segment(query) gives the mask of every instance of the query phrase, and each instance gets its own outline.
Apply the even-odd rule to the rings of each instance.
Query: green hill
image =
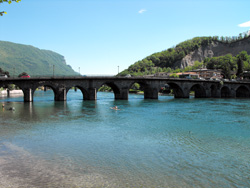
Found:
[[[184,69],[195,65],[195,62],[204,62],[205,58],[209,58],[223,56],[230,54],[234,56],[238,55],[240,52],[245,51],[250,55],[250,37],[248,32],[238,34],[240,35],[236,37],[217,37],[219,36],[211,37],[197,37],[190,40],[185,41],[172,48],[159,52],[153,54],[137,62],[130,66],[126,70],[122,71],[119,75],[123,76],[128,74],[135,75],[147,75],[154,74],[157,72],[171,72],[175,69]]]
[[[4,70],[9,72],[11,76],[15,75],[16,76],[23,72],[27,73],[31,76],[49,76],[53,75],[53,68],[54,70],[54,75],[59,76],[66,76],[77,75],[77,73],[72,69],[70,65],[67,65],[65,60],[63,56],[57,53],[47,50],[41,50],[32,46],[13,43],[10,42],[0,41],[0,68]]]

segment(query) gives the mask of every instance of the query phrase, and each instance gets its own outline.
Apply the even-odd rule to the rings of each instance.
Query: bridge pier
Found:
[[[211,90],[210,95],[207,95],[211,98],[221,98],[221,93],[220,89],[213,89],[215,90]]]
[[[55,95],[54,100],[57,101],[66,101],[67,97],[67,93],[65,88],[59,88],[55,93]]]
[[[210,85],[207,85],[206,89],[206,93],[207,97],[212,98],[221,98],[221,84],[214,84],[214,83]]]
[[[7,97],[10,97],[10,90],[9,89],[5,90],[7,91]]]
[[[96,88],[91,88],[87,89],[88,94],[87,95],[87,96],[84,97],[84,100],[96,100],[97,99],[97,95]]]
[[[190,96],[189,90],[181,90],[181,93],[180,90],[176,90],[175,92],[174,90],[174,98],[189,98]]]
[[[128,100],[128,97],[129,89],[125,88],[121,89],[120,88],[120,93],[114,93],[115,95],[115,99],[118,100]]]
[[[205,92],[206,97],[205,95],[206,98],[211,98],[211,90],[210,89],[206,89]]]
[[[174,89],[174,98],[189,98],[189,92],[185,92],[185,89],[184,91],[178,88],[179,89]]]
[[[156,88],[152,88],[148,87],[144,89],[144,99],[158,99],[158,89]]]
[[[236,98],[236,90],[233,88],[231,88],[231,98]]]
[[[31,88],[25,88],[24,90],[23,88],[24,98],[24,102],[33,102],[33,92]]]

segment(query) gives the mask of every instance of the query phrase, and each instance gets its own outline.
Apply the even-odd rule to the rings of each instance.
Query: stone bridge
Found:
[[[189,98],[191,90],[196,98],[250,98],[250,82],[244,81],[226,81],[228,82],[206,80],[192,79],[169,78],[157,77],[132,77],[128,78],[122,77],[41,77],[37,78],[2,78],[0,81],[0,87],[6,87],[10,84],[14,84],[22,90],[24,94],[24,102],[32,102],[33,100],[34,93],[36,89],[42,86],[49,87],[54,91],[54,101],[63,101],[67,100],[67,92],[73,87],[80,89],[83,95],[83,100],[96,100],[98,90],[103,84],[111,87],[114,93],[115,99],[126,100],[128,99],[129,90],[134,83],[139,83],[144,91],[144,99],[158,99],[158,93],[162,87],[163,87],[167,84],[173,91],[175,98]]]

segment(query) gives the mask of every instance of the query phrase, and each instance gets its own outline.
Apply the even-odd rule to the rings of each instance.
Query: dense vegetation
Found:
[[[11,77],[10,76],[8,71],[5,71],[0,68],[0,76],[2,77],[6,75],[7,77]]]
[[[175,62],[180,60],[183,58],[192,51],[196,50],[197,49],[201,46],[203,45],[207,45],[211,43],[213,39],[210,37],[198,37],[191,40],[186,41],[182,43],[181,43],[174,48],[171,48],[165,51],[153,54],[140,61],[139,61],[132,65],[126,70],[120,73],[120,75],[124,75],[128,74],[135,75],[144,75],[153,74],[157,72],[169,72],[174,68],[173,66]]]
[[[123,71],[118,75],[123,76],[128,74],[137,76],[154,74],[158,72],[174,72],[172,71],[180,68],[178,67],[174,67],[175,63],[182,60],[183,58],[191,52],[196,50],[201,47],[206,46],[212,43],[212,42],[231,43],[250,37],[249,36],[247,32],[244,33],[240,33],[238,37],[217,37],[219,36],[211,37],[197,37],[190,40],[185,41],[177,45],[177,46],[161,52],[155,53],[137,62],[132,65],[127,69]]]
[[[204,63],[208,69],[221,69],[223,74],[225,78],[237,77],[241,77],[244,71],[250,71],[250,57],[247,53],[246,51],[243,51],[238,54],[238,55],[234,57],[230,54],[228,54],[224,56],[214,57],[210,58],[206,58],[204,61]]]
[[[238,55],[233,57],[231,54],[226,54],[228,55],[223,56],[208,58],[207,58],[202,62],[195,61],[193,66],[189,66],[182,69],[178,68],[174,69],[168,68],[165,69],[157,68],[155,73],[165,71],[163,72],[171,73],[169,77],[178,77],[176,73],[183,72],[191,71],[197,69],[199,69],[205,67],[208,69],[218,69],[222,70],[222,75],[223,73],[224,78],[230,79],[232,78],[241,77],[244,71],[250,71],[250,55],[245,51],[241,51]]]
[[[9,42],[0,41],[0,68],[5,71],[9,72],[11,76],[15,75],[16,76],[23,72],[27,73],[31,76],[50,76],[52,75],[63,76],[78,75],[68,64],[67,66],[63,56],[54,52],[46,50],[41,50],[32,46],[17,44]]]

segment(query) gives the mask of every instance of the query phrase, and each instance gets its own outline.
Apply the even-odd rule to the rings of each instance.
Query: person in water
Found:
[[[119,110],[117,106],[113,107],[110,109]]]

